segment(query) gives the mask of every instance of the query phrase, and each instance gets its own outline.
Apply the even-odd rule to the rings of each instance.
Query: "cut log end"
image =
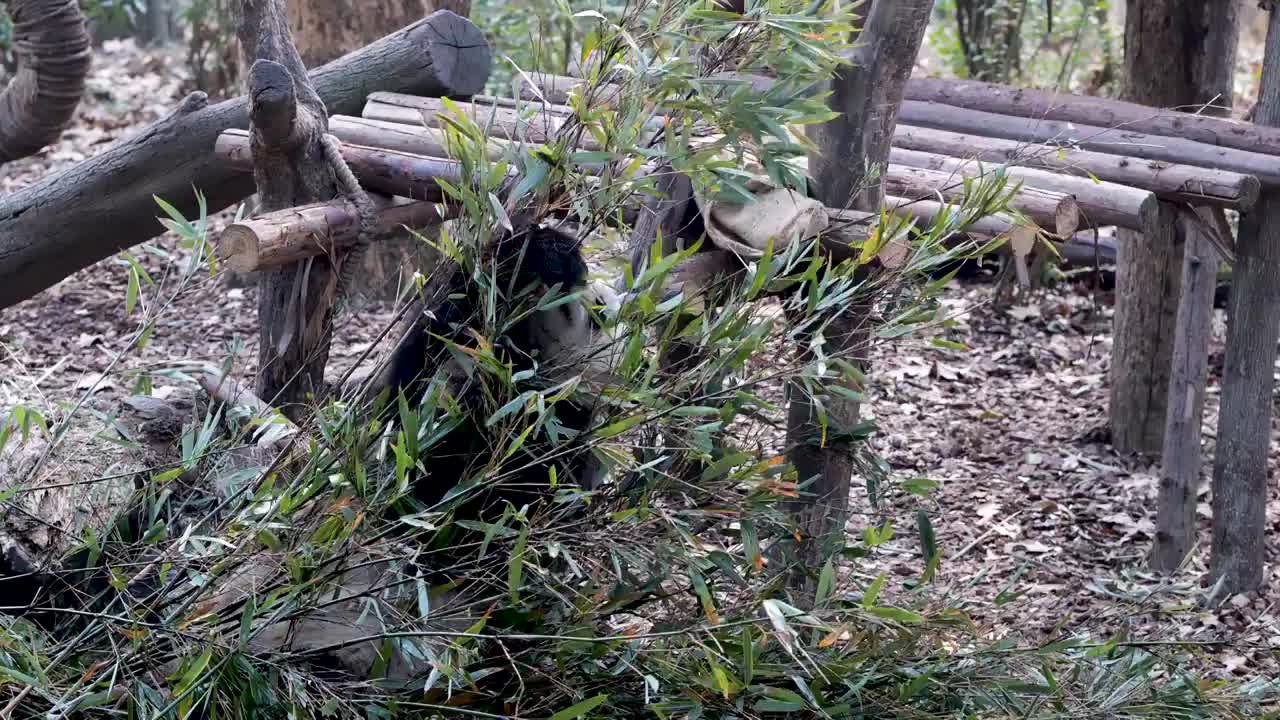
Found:
[[[426,19],[431,29],[426,56],[430,59],[432,71],[443,86],[451,89],[450,97],[468,97],[482,92],[489,78],[492,68],[492,55],[482,33],[473,23],[449,10],[438,10]]]
[[[1060,237],[1071,237],[1081,226],[1081,214],[1079,205],[1074,197],[1067,195],[1060,200],[1055,211],[1055,232]]]
[[[242,224],[232,224],[224,229],[218,237],[217,248],[220,261],[229,269],[236,272],[250,272],[260,268],[260,240],[257,233],[249,226]]]
[[[284,145],[292,134],[297,112],[296,91],[292,77],[284,66],[274,61],[259,59],[251,66],[248,83],[252,124],[268,147],[279,147]]]

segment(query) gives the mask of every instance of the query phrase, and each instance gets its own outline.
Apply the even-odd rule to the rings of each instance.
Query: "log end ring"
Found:
[[[260,245],[258,236],[252,229],[242,224],[232,224],[223,230],[218,239],[217,248],[218,254],[221,260],[227,267],[236,272],[251,272],[259,269],[260,255]]]

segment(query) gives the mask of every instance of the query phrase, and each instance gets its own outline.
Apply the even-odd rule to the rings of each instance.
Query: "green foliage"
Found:
[[[956,77],[1039,87],[1084,88],[1094,92],[1109,90],[1117,75],[1116,43],[1113,29],[1107,21],[1111,0],[1083,0],[1079,2],[1053,0],[938,0],[927,41]]]
[[[593,307],[609,341],[578,374],[547,387],[534,373],[514,373],[491,342],[514,318],[579,299],[559,292],[521,295],[498,285],[483,250],[494,229],[559,210],[578,223],[582,236],[608,237],[625,201],[654,190],[644,164],[666,164],[692,178],[701,196],[734,199],[748,193],[748,159],[774,184],[803,186],[804,127],[830,116],[808,89],[837,66],[850,23],[828,3],[768,0],[742,19],[687,0],[666,0],[613,17],[577,16],[576,54],[601,49],[623,88],[609,103],[598,102],[599,77],[571,98],[572,116],[545,147],[511,147],[497,163],[485,160],[485,122],[456,110],[446,117],[447,146],[471,182],[443,188],[463,214],[436,242],[485,296],[475,346],[451,352],[476,392],[467,405],[437,382],[416,406],[395,397],[400,429],[394,436],[352,397],[328,400],[281,455],[230,464],[231,451],[254,447],[282,423],[212,406],[193,416],[181,435],[181,460],[142,483],[131,518],[83,538],[81,549],[106,582],[79,585],[76,605],[40,624],[6,618],[0,657],[1,705],[23,692],[14,717],[232,718],[602,717],[1195,718],[1269,699],[1267,682],[1221,688],[1185,678],[1141,645],[1068,637],[1039,648],[981,640],[963,612],[930,595],[930,580],[946,571],[946,549],[921,502],[915,529],[920,538],[921,578],[905,588],[858,565],[896,532],[875,519],[816,567],[797,567],[789,505],[803,490],[785,458],[763,453],[785,415],[769,391],[791,378],[823,392],[837,378],[866,382],[847,356],[822,353],[822,331],[851,304],[875,305],[875,342],[926,336],[945,321],[938,300],[950,262],[988,248],[943,242],[982,214],[1003,209],[1011,189],[999,175],[968,186],[962,207],[921,228],[883,214],[837,259],[796,238],[781,238],[747,269],[743,283],[723,283],[709,301],[667,290],[672,268],[698,248],[653,257],[636,277],[628,273],[621,307]],[[588,492],[551,473],[544,488],[552,503],[500,509],[477,520],[456,512],[474,493],[505,483],[522,448],[541,443],[554,456],[570,439],[559,415],[569,397],[593,402],[599,415],[584,440],[610,471],[610,483]],[[315,646],[258,646],[271,630],[337,604],[343,577],[377,562],[390,574],[373,587],[351,589],[360,617],[333,624],[332,634],[357,626],[376,649],[367,673],[353,678],[307,663],[321,654]],[[470,415],[482,417],[490,452],[468,465],[432,453]],[[423,507],[410,497],[409,470],[458,465],[463,482],[435,506]],[[189,221],[162,203],[167,223],[194,251],[183,279],[211,267],[204,219]],[[866,443],[859,443],[859,467],[874,505],[887,502],[896,486]],[[138,281],[126,304],[152,322],[163,306],[127,257],[121,267]],[[766,68],[778,78],[767,92],[712,78],[725,69]],[[877,252],[892,240],[908,244],[907,260],[895,269],[876,264]],[[680,373],[666,372],[662,358],[677,342],[696,351]],[[915,477],[901,486],[912,503],[928,499],[932,483]],[[227,599],[227,582],[252,572],[252,591]],[[829,433],[865,439],[874,426],[829,429]],[[812,575],[814,592],[787,587],[796,574]],[[590,136],[601,149],[582,154],[577,140]],[[397,671],[406,663],[421,669],[406,681]]]

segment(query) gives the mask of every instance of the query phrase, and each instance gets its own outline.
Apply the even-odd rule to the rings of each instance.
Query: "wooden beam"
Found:
[[[1011,196],[1009,206],[1047,230],[1061,237],[1069,236],[1082,226],[1082,213],[1074,197],[1063,193],[1024,186]],[[951,172],[895,165],[889,165],[880,180],[885,192],[891,195],[912,199],[941,199],[952,202],[961,200],[964,195],[963,178]]]
[[[999,170],[1013,181],[1020,181],[1026,187],[1063,193],[1074,198],[1081,214],[1081,225],[1090,227],[1113,226],[1141,229],[1158,201],[1153,193],[1127,186],[1041,170],[1018,167],[1004,167]],[[889,155],[892,163],[909,167],[925,168],[975,179],[991,176],[998,168],[975,161],[917,151],[894,148]]]
[[[1030,143],[1047,143],[1097,152],[1216,169],[1258,177],[1264,186],[1280,186],[1280,164],[1274,156],[1244,150],[1214,146],[1181,138],[1153,135],[1083,124],[1008,116],[940,104],[914,101],[903,103],[900,118],[905,124]]]
[[[960,108],[1017,117],[1120,129],[1121,131],[1180,138],[1209,145],[1280,156],[1280,129],[1272,128],[1198,113],[1199,107],[1159,109],[1135,103],[1105,98],[1080,96],[1050,91],[1021,88],[987,82],[917,78],[908,83],[906,97],[909,101],[935,103]]]
[[[380,148],[343,144],[342,155],[364,188],[388,195],[394,195],[415,199],[439,201],[442,197],[436,178],[442,178],[456,185],[463,181],[461,163],[441,158],[429,157]],[[246,172],[253,171],[253,162],[248,133],[240,130],[230,130],[219,136],[213,153],[228,166]]]
[[[1022,142],[899,124],[892,139],[894,147],[995,163],[1036,168],[1114,183],[1155,192],[1162,200],[1247,210],[1256,202],[1260,191],[1260,181],[1253,175],[1122,155],[1086,151],[1077,148]]]
[[[346,202],[339,200],[280,210],[229,225],[219,235],[216,241],[218,256],[225,265],[236,271],[247,272],[279,267],[311,257],[322,255],[336,259],[357,243],[360,221],[355,208]],[[457,213],[444,205],[428,201],[389,201],[384,199],[379,202],[377,221],[379,233],[386,233],[405,227],[416,229],[438,224]]]

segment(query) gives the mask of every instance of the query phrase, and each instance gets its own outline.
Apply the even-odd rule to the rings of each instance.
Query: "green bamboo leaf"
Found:
[[[608,699],[608,694],[602,694],[575,704],[552,715],[549,720],[571,720],[584,717],[587,713],[605,703]]]
[[[519,590],[522,583],[524,567],[524,556],[527,548],[528,534],[528,528],[526,524],[521,530],[508,564],[508,587],[511,600],[513,604],[519,604]]]

